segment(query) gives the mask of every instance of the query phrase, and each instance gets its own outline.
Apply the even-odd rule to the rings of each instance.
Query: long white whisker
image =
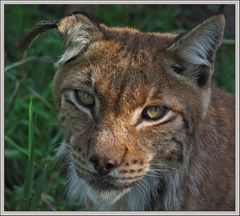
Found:
[[[144,192],[145,194],[143,187],[142,189],[141,185],[138,184],[138,182],[135,183],[137,187],[138,188],[141,190],[137,190],[137,191],[139,195],[139,199],[142,200],[144,196]],[[132,208],[135,209],[135,206]],[[135,202],[134,201],[134,203],[135,203]]]
[[[141,198],[144,197],[148,196],[147,195],[145,189],[141,183],[142,182],[138,181],[138,184],[141,189],[143,196],[141,196]]]
[[[157,175],[145,174],[145,176],[153,177],[158,178],[161,176]]]
[[[141,184],[144,188],[146,191],[146,192],[150,190],[150,189],[143,180],[140,180],[139,183],[141,183]]]
[[[155,164],[159,166],[154,166],[151,168],[156,169],[161,169],[162,168],[168,170],[174,170],[178,171],[178,169],[173,167],[168,166],[170,165],[157,164]],[[152,165],[154,165],[153,163]]]

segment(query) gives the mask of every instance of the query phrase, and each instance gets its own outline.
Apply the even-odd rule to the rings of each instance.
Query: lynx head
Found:
[[[223,36],[224,26],[224,15],[213,16],[183,35],[178,35],[154,33],[145,33],[129,28],[111,28],[98,24],[82,13],[77,13],[71,16],[66,17],[55,23],[63,39],[65,49],[60,61],[60,66],[54,77],[54,92],[59,121],[64,135],[64,141],[57,155],[66,156],[69,164],[70,192],[72,196],[78,197],[82,194],[93,202],[97,206],[124,203],[124,197],[139,193],[139,201],[149,199],[157,188],[163,188],[168,175],[173,172],[179,172],[188,162],[188,152],[192,150],[188,143],[207,111],[210,99],[210,88],[215,54]],[[131,206],[131,198],[127,203]]]

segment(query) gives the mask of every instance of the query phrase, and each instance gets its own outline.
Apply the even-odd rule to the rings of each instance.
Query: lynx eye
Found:
[[[94,96],[89,93],[85,91],[80,90],[76,90],[75,92],[75,96],[79,104],[86,107],[90,107],[94,105],[95,101]]]
[[[185,69],[178,65],[171,65],[171,69],[176,73],[178,74],[182,74],[182,73],[184,70]]]
[[[159,106],[155,105],[157,106],[150,106],[145,108],[142,113],[142,118],[148,120],[158,120],[165,116],[165,115],[168,111],[168,108],[164,106]]]

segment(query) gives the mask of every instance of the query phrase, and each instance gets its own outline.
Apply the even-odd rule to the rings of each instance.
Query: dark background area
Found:
[[[5,99],[4,103],[5,111],[5,210],[85,210],[82,206],[75,202],[70,203],[66,202],[66,190],[63,176],[66,170],[58,171],[54,159],[55,149],[60,143],[62,138],[57,122],[52,92],[52,81],[55,69],[54,64],[62,54],[63,48],[60,37],[56,30],[51,30],[37,38],[27,50],[23,56],[18,53],[16,49],[18,43],[23,36],[33,28],[35,24],[42,20],[58,19],[70,14],[75,11],[82,11],[87,13],[98,21],[110,26],[129,26],[143,31],[168,32],[178,34],[189,30],[203,20],[216,12],[218,6],[214,5],[5,5],[5,71],[4,75],[5,81]],[[234,83],[235,79],[235,16],[234,5],[227,5],[224,10],[226,18],[226,27],[225,36],[216,58],[214,81],[220,88],[234,95],[235,89]],[[29,102],[33,97],[33,119],[29,121]],[[28,165],[31,160],[33,164],[33,176],[29,175]],[[33,130],[32,137],[28,138],[30,122]],[[33,151],[29,151],[29,141],[34,145]],[[30,184],[30,190],[26,194],[26,187]]]

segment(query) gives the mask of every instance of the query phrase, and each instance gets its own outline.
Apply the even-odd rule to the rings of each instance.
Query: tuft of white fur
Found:
[[[65,30],[64,35],[64,41],[65,49],[63,54],[58,62],[60,64],[64,64],[64,63],[77,55],[82,52],[87,45],[90,44],[91,40],[90,30],[90,26],[80,22],[77,22]]]
[[[155,197],[158,196],[157,191],[157,190],[159,186],[159,178],[155,177],[145,176],[144,179],[139,181],[134,187],[131,192],[127,194],[128,210],[135,211],[142,211],[148,207],[151,201],[151,196],[153,197],[156,202],[159,198]]]
[[[68,195],[68,199],[71,201],[79,201],[80,203],[84,203],[88,193],[88,189],[87,191],[88,186],[84,180],[80,178],[79,177],[74,168],[74,167],[73,163],[71,163],[68,168],[68,178],[67,183],[68,187],[67,189]]]
[[[205,30],[203,34],[187,42],[187,43],[180,51],[182,57],[188,62],[192,64],[199,65],[205,65],[210,67],[213,64],[209,61],[208,56],[209,58],[209,53],[214,52],[216,45],[217,42],[215,38],[215,31]]]

